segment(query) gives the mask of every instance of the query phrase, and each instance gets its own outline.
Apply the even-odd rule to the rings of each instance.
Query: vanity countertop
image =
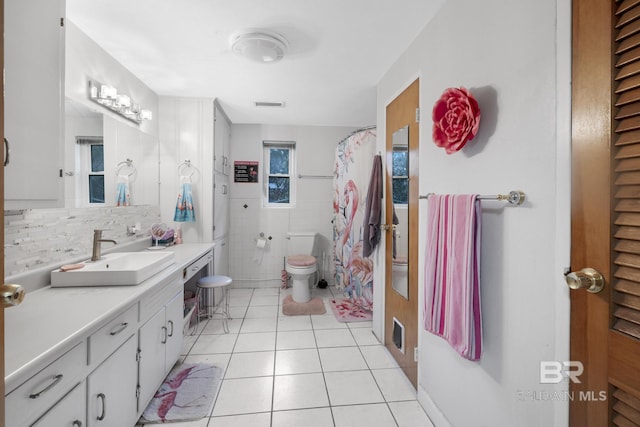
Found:
[[[175,253],[175,263],[138,285],[132,286],[88,287],[53,288],[47,287],[28,293],[22,303],[5,311],[5,393],[9,393],[23,382],[100,328],[107,320],[124,311],[157,285],[182,276],[182,270],[214,247],[214,243],[195,243],[171,246],[165,250]]]

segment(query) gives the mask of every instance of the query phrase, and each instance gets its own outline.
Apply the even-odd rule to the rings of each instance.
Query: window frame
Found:
[[[272,208],[293,208],[296,204],[296,181],[295,177],[296,167],[296,143],[293,141],[281,141],[263,140],[263,171],[262,175],[263,179],[262,195],[263,203],[263,207]],[[269,177],[285,177],[289,178],[289,203],[274,203],[269,201]],[[289,153],[289,169],[288,174],[270,174],[270,149],[287,149]]]
[[[104,140],[102,136],[76,136],[76,163],[78,166],[76,173],[76,201],[77,207],[93,207],[106,206],[106,183],[104,167],[102,171],[92,171],[92,147],[98,145],[103,146],[103,167],[104,165]],[[103,176],[105,201],[103,202],[90,202],[89,176]]]
[[[393,204],[401,206],[405,206],[409,204],[409,161],[410,161],[409,157],[408,146],[401,145],[403,146],[394,146],[392,154],[392,183],[400,179],[405,180],[407,184],[406,187],[407,191],[406,198],[407,202],[405,203],[397,202],[393,199]],[[406,152],[407,171],[407,175],[394,175],[393,165],[395,159],[393,158],[396,152]],[[393,190],[392,192],[392,200],[393,198]],[[395,188],[395,186],[392,187]]]

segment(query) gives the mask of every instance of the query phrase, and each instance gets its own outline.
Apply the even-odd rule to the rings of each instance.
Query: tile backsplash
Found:
[[[4,219],[5,243],[4,249],[5,277],[32,271],[50,265],[61,265],[69,261],[91,256],[94,229],[104,229],[103,238],[116,240],[118,244],[129,243],[149,236],[151,225],[160,221],[159,207],[147,205],[143,206],[84,208],[33,209],[18,211],[6,211]],[[139,223],[141,229],[134,235],[128,235],[127,228]],[[107,244],[104,249],[109,249]]]

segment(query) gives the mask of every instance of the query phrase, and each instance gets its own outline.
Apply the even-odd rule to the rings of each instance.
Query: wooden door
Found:
[[[4,380],[5,376],[4,367],[5,366],[4,359],[4,308],[0,308],[0,342],[1,346],[0,357],[0,375],[2,379],[0,387],[1,396],[5,396],[5,387]],[[0,218],[4,224],[4,166],[0,172],[0,199],[2,202],[2,209],[0,209]],[[0,256],[3,261],[0,265],[0,273],[4,282],[4,225],[0,232],[0,240],[3,244],[0,247]],[[0,98],[0,133],[4,139],[4,95]],[[0,34],[4,34],[4,0],[0,0]],[[4,397],[0,401],[0,426],[4,426],[5,412]],[[0,38],[0,69],[4,70],[4,41]],[[4,94],[4,79],[0,83],[0,88]]]
[[[570,381],[570,425],[574,427],[615,425],[620,426],[640,426],[640,98],[638,91],[640,73],[640,19],[640,1],[573,0],[572,170],[572,187],[571,268],[575,271],[588,267],[596,269],[605,277],[605,287],[600,293],[591,293],[580,290],[571,290],[571,360],[583,363],[584,371],[579,377],[580,383]]]
[[[386,195],[385,193],[387,223],[391,224],[394,213],[393,197],[391,193],[393,166],[393,134],[408,125],[408,158],[409,162],[408,191],[408,222],[397,241],[408,238],[407,277],[408,283],[407,298],[399,294],[392,286],[394,234],[390,229],[386,234],[385,276],[385,345],[389,350],[414,386],[417,387],[417,362],[413,353],[417,347],[418,327],[418,173],[419,126],[416,120],[416,111],[419,106],[419,80],[416,80],[386,107]],[[393,335],[394,329],[394,318],[404,326],[404,344],[401,351],[394,343]]]

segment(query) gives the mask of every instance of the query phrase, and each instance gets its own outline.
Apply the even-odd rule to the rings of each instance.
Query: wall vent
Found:
[[[257,101],[253,104],[257,107],[279,107],[284,108],[285,104],[284,102],[269,102],[261,101]]]

